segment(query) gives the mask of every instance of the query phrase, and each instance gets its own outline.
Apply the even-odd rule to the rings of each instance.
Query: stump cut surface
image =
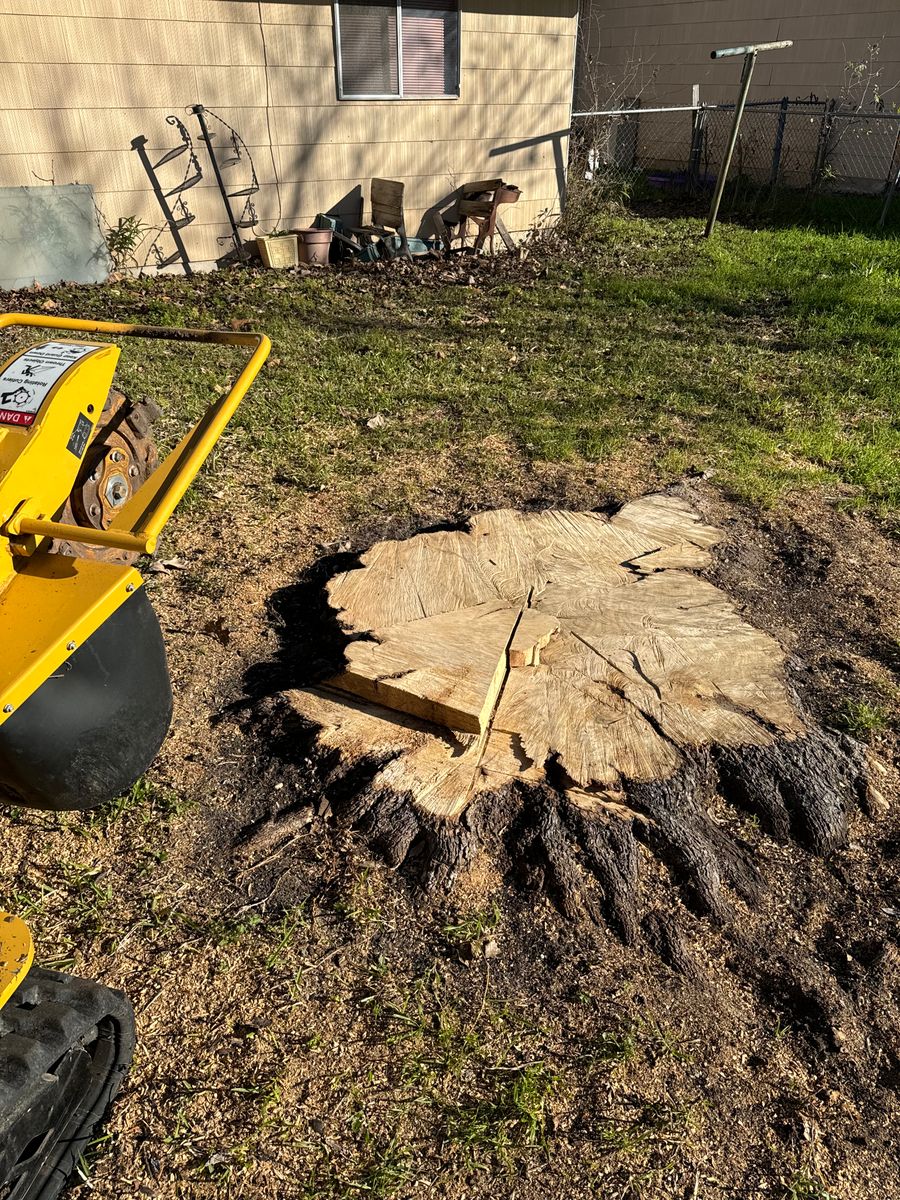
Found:
[[[540,783],[552,772],[553,784],[586,810],[621,800],[628,785],[672,778],[704,746],[765,747],[807,732],[784,681],[784,653],[776,640],[745,622],[724,593],[694,573],[710,563],[710,550],[722,537],[678,497],[654,494],[627,505],[611,517],[589,512],[500,510],[477,515],[463,530],[424,533],[404,541],[378,543],[362,556],[361,565],[331,579],[327,596],[349,636],[345,668],[324,687],[289,693],[293,709],[319,729],[319,742],[351,760],[368,757],[380,764],[374,786],[408,797],[423,813],[457,819],[478,794],[513,780]]]

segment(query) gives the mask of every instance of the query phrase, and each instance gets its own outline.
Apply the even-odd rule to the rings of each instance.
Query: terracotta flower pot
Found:
[[[326,266],[328,263],[333,230],[329,229],[309,228],[296,230],[299,248],[300,261],[305,264]]]

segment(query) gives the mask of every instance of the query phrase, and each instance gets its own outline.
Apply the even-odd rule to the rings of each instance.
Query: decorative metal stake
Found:
[[[259,189],[254,167],[245,143],[238,133],[214,113],[198,103],[192,106],[191,110],[197,118],[203,140],[206,146],[231,229],[231,237],[241,261],[246,261],[246,250],[240,235],[239,229],[252,227],[256,222],[256,213],[250,199]],[[252,181],[248,187],[229,193],[220,169],[240,161],[245,153],[251,169]],[[213,138],[206,121],[207,112],[232,133],[231,141],[235,154],[230,160],[219,161],[213,145]],[[246,197],[244,209],[240,217],[236,220],[229,200],[239,197]],[[220,244],[228,238],[219,238]]]
[[[194,153],[190,136],[182,122],[176,116],[166,116],[167,123],[177,128],[182,138],[182,144],[169,150],[155,163],[151,162],[146,150],[147,138],[141,135],[132,140],[131,146],[138,154],[164,216],[176,248],[175,253],[163,259],[154,242],[159,267],[168,266],[180,259],[187,276],[193,273],[189,258],[179,231],[195,219],[185,204],[182,193],[194,186],[202,179],[202,171]],[[188,166],[181,183],[164,192],[157,173],[159,168],[185,153],[189,154]],[[173,206],[168,203],[171,196],[179,197]]]

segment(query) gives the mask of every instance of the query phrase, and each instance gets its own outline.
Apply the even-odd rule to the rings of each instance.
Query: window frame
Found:
[[[398,93],[381,93],[349,94],[344,91],[340,22],[340,14],[341,0],[333,0],[333,18],[337,95],[339,101],[357,101],[380,100],[429,102],[435,100],[456,100],[460,99],[461,83],[461,48],[462,36],[460,20],[460,6],[457,0],[455,8],[457,19],[457,30],[455,91],[425,95],[405,96],[403,88],[403,48],[402,44],[403,30],[402,0],[396,0],[397,67],[398,73]],[[418,7],[427,8],[427,0],[423,0]]]

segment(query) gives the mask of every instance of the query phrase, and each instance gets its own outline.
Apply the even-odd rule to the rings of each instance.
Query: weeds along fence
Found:
[[[726,210],[745,211],[785,203],[795,210],[830,196],[855,200],[854,212],[865,223],[896,225],[900,203],[893,203],[900,188],[900,113],[841,111],[833,102],[784,100],[749,103],[744,112],[726,194]],[[632,107],[574,117],[572,147],[576,176],[615,198],[636,199],[655,193],[698,197],[712,190],[723,160],[735,110],[731,104],[660,108]]]

